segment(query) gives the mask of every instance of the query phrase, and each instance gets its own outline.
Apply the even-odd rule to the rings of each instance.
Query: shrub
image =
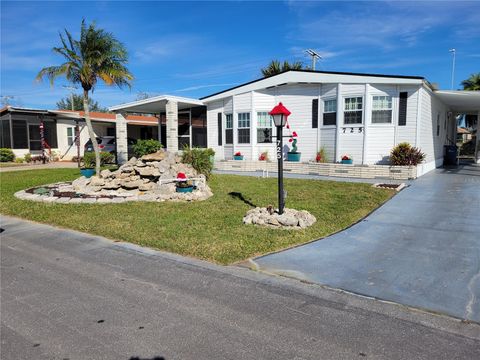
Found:
[[[24,162],[24,158],[15,158],[15,163],[23,163]]]
[[[268,161],[269,159],[269,155],[268,151],[265,151],[261,153],[259,157],[259,161]]]
[[[14,161],[15,157],[14,153],[13,153],[12,149],[6,148],[0,148],[0,162],[10,162]]]
[[[321,147],[319,151],[317,152],[316,156],[315,161],[319,163],[324,163],[328,162],[328,158],[326,150],[324,147]]]
[[[133,150],[134,154],[137,158],[142,156],[145,155],[157,152],[158,150],[162,149],[162,144],[157,140],[151,139],[147,139],[149,140],[137,140],[136,144],[133,145]]]
[[[95,153],[93,152],[87,152],[84,154],[83,161],[83,167],[86,168],[94,168],[95,166]],[[102,166],[109,163],[113,163],[114,161],[114,155],[108,152],[100,152],[100,165]]]
[[[213,164],[210,158],[215,154],[214,150],[212,149],[191,148],[186,145],[183,150],[182,159],[183,163],[192,165],[195,170],[200,173],[205,175],[208,178],[210,175],[213,168]]]
[[[392,165],[405,166],[411,166],[409,165],[415,166],[419,164],[424,160],[426,155],[419,149],[415,147],[413,147],[408,143],[404,142],[399,144],[392,149],[390,155],[390,161]]]
[[[30,153],[26,153],[24,157],[25,162],[30,163],[32,160],[32,155]]]

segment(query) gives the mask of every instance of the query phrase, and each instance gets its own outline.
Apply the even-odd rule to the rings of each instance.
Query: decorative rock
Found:
[[[147,162],[154,161],[160,161],[165,159],[166,155],[165,156],[165,151],[161,150],[151,154],[145,155],[140,158],[143,161],[149,161]]]
[[[104,179],[105,179],[111,176],[112,173],[111,172],[109,169],[105,169],[100,172],[100,177]]]
[[[98,186],[100,187],[104,185],[105,184],[105,180],[97,176],[93,176],[89,179],[91,179],[90,184],[90,186]]]
[[[143,185],[143,181],[139,179],[137,180],[125,182],[122,183],[122,186],[128,189],[132,189],[137,188],[142,185]]]
[[[159,177],[161,174],[158,168],[149,166],[145,166],[147,167],[139,167],[135,168],[135,169],[140,176],[157,177]]]
[[[285,208],[283,214],[281,215],[276,212],[270,213],[267,208],[257,208],[249,210],[243,219],[244,224],[253,224],[283,229],[303,229],[312,225],[316,222],[316,218],[307,211],[303,210],[299,211],[292,209]]]
[[[71,183],[58,183],[36,187],[27,191],[20,191],[15,194],[16,198],[41,202],[60,203],[118,203],[128,201],[199,201],[209,199],[213,194],[207,183],[205,176],[200,174],[190,165],[181,163],[181,157],[171,152],[161,151],[145,156],[140,159],[132,158],[125,164],[115,171],[103,170],[100,174],[89,179],[82,177],[75,180]],[[186,174],[194,186],[193,193],[176,193],[176,178],[178,171]],[[270,226],[274,226],[275,221],[270,220]],[[264,217],[261,221],[265,223],[268,219]]]

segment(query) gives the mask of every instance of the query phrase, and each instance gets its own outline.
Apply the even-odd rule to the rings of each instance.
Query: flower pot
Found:
[[[244,156],[243,155],[237,156],[239,155],[234,155],[234,160],[243,160]]]
[[[341,160],[341,163],[344,164],[353,164],[353,159],[350,159],[346,160]]]
[[[192,186],[184,187],[176,187],[176,192],[181,193],[188,193],[192,192],[194,187],[193,188],[193,184]]]
[[[287,161],[298,162],[299,162],[301,157],[301,153],[299,152],[288,152],[287,155]]]
[[[80,171],[81,175],[87,178],[88,178],[92,177],[95,173],[95,169],[91,168],[87,168],[83,169],[80,169]]]

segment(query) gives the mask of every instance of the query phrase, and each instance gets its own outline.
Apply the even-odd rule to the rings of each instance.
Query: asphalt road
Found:
[[[238,267],[224,267],[82,234],[27,222],[7,217],[1,217],[1,317],[1,360],[34,359],[172,359],[462,359],[480,359],[480,325],[437,316],[284,278],[271,276]]]

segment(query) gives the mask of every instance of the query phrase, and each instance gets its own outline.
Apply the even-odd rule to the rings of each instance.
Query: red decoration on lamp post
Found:
[[[281,102],[268,113],[272,116],[275,126],[277,127],[276,146],[276,152],[278,163],[278,190],[279,214],[283,214],[284,210],[285,202],[283,179],[283,128],[287,122],[287,118],[291,113]]]

